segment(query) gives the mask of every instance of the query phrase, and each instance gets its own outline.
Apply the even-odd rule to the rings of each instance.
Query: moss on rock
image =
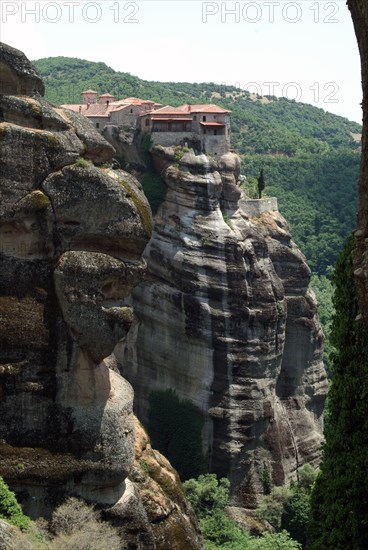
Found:
[[[127,195],[132,201],[137,209],[139,215],[141,219],[142,223],[147,235],[150,237],[152,233],[152,223],[151,216],[146,204],[133,190],[128,183],[123,180],[124,179],[119,178],[118,183],[127,191]]]
[[[36,190],[31,193],[30,198],[33,206],[38,210],[43,210],[47,208],[51,203],[49,198],[43,192],[39,190]]]

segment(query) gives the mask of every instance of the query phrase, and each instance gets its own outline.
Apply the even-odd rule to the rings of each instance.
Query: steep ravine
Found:
[[[156,215],[152,237],[144,255],[148,265],[148,272],[144,280],[134,289],[132,301],[138,320],[115,350],[123,375],[134,385],[137,414],[145,424],[148,418],[150,391],[174,388],[181,398],[188,399],[202,411],[206,420],[202,434],[203,452],[208,456],[209,470],[230,478],[232,485],[232,504],[254,508],[263,493],[262,474],[264,467],[269,468],[274,484],[284,484],[296,475],[296,469],[305,463],[318,464],[321,456],[322,415],[327,388],[326,377],[322,362],[322,334],[318,320],[315,297],[309,286],[311,273],[302,254],[293,242],[286,223],[278,211],[276,199],[245,200],[238,183],[240,162],[234,153],[225,154],[217,163],[204,155],[187,152],[178,163],[174,149],[155,147],[152,152],[155,164],[168,186],[166,198]]]

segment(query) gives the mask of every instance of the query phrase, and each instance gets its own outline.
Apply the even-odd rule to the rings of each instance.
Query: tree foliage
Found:
[[[201,518],[211,514],[216,510],[223,510],[227,504],[229,499],[229,491],[230,483],[228,479],[224,478],[218,480],[215,474],[207,474],[205,475],[201,475],[196,479],[190,479],[184,482],[183,486],[187,497],[191,504],[198,518]]]
[[[4,519],[8,521],[14,525],[22,529],[26,529],[30,525],[30,520],[27,516],[23,514],[22,509],[16,498],[15,494],[9,488],[1,476],[0,479],[0,518]]]
[[[366,326],[356,318],[359,312],[352,262],[352,248],[353,240],[350,236],[338,261],[334,278],[336,287],[334,302],[336,311],[332,325],[332,342],[337,351],[333,354],[332,369],[333,379],[330,387],[328,405],[329,420],[325,432],[326,440],[321,470],[312,493],[312,508],[310,534],[310,550],[331,550],[348,548],[354,550],[365,548],[368,540],[368,384],[368,332]]]
[[[334,290],[334,283],[330,278],[324,275],[318,276],[317,274],[313,274],[311,280],[312,287],[316,295],[318,306],[318,313],[324,335],[324,356],[323,354],[324,365],[328,376],[330,379],[332,375],[331,368],[331,357],[333,352],[335,351],[331,341],[332,319],[335,311],[332,299]]]
[[[207,550],[300,550],[299,542],[294,541],[286,531],[278,533],[265,533],[259,537],[251,536],[247,530],[239,526],[225,514],[225,507],[228,503],[229,495],[229,481],[225,478],[218,480],[214,474],[201,475],[198,479],[190,479],[184,483],[184,491],[189,501],[192,505],[200,521],[200,526]]]
[[[310,514],[310,496],[313,485],[316,479],[317,473],[311,465],[307,464],[298,469],[298,478],[297,482],[292,482],[290,487],[273,487],[269,495],[265,496],[262,502],[257,509],[258,515],[263,519],[269,522],[273,528],[280,532],[284,530],[288,532],[291,537],[305,548]]]
[[[304,549],[307,541],[307,530],[309,522],[310,512],[310,494],[304,489],[300,487],[293,490],[290,498],[285,505],[281,519],[281,528],[287,531],[293,539],[301,543]]]
[[[153,446],[166,456],[177,470],[183,480],[188,479],[193,476],[198,476],[206,471],[206,460],[202,452],[202,439],[201,434],[204,423],[204,417],[200,410],[188,400],[181,400],[173,389],[152,391],[149,398],[150,407],[148,425],[148,430]]]
[[[167,188],[165,183],[158,173],[152,169],[149,169],[142,178],[141,183],[145,194],[148,200],[152,210],[152,214],[156,214],[158,208],[163,201],[165,197]]]

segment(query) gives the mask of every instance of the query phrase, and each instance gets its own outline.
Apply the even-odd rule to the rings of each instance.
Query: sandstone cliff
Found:
[[[125,298],[142,278],[146,267],[141,255],[151,235],[151,213],[139,183],[127,172],[112,169],[111,161],[114,150],[92,127],[86,119],[69,111],[55,108],[42,98],[44,87],[36,71],[21,52],[0,44],[0,342],[0,473],[20,497],[25,511],[33,516],[50,515],[53,507],[67,495],[72,494],[97,503],[104,508],[106,515],[128,532],[132,548],[166,548],[171,537],[178,542],[172,548],[202,548],[195,521],[182,494],[178,478],[163,458],[148,453],[154,479],[168,477],[166,489],[161,489],[160,514],[155,508],[154,498],[149,499],[139,487],[147,478],[140,480],[134,462],[141,457],[148,445],[147,441],[139,447],[136,458],[132,387],[104,360],[132,325],[133,313]],[[133,494],[135,506],[132,510],[125,506]]]
[[[282,484],[295,477],[297,468],[306,463],[317,465],[321,457],[322,415],[327,386],[322,360],[322,335],[317,316],[315,297],[309,286],[310,271],[303,256],[292,240],[285,221],[279,213],[275,199],[246,201],[238,185],[239,158],[230,152],[217,162],[189,151],[179,161],[174,149],[155,147],[153,153],[155,164],[168,186],[167,196],[156,216],[153,235],[145,253],[149,275],[133,290],[133,304],[139,320],[130,330],[126,339],[114,349],[122,371],[135,388],[137,414],[145,423],[148,417],[149,397],[151,390],[175,388],[180,398],[188,399],[204,413],[205,423],[202,435],[203,451],[208,457],[210,471],[230,478],[232,485],[232,504],[253,508],[263,493],[262,474],[265,467],[270,470],[274,484]]]

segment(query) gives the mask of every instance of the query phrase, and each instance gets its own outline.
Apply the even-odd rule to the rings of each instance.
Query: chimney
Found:
[[[191,113],[191,105],[188,105],[188,112]]]
[[[89,103],[93,104],[97,103],[97,92],[92,90],[87,90],[83,92],[82,91],[83,103],[83,104],[87,104]]]

